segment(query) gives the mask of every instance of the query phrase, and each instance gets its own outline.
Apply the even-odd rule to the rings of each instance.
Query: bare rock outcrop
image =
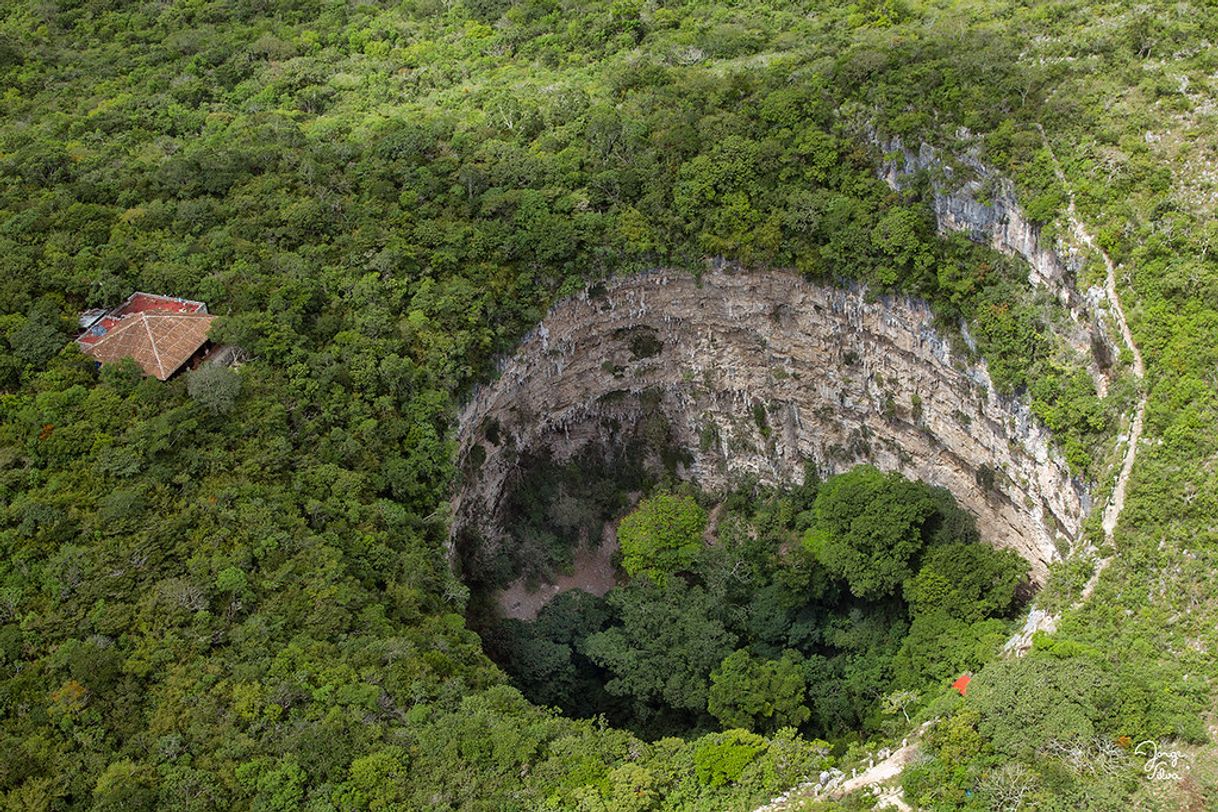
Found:
[[[1101,396],[1107,391],[1117,350],[1114,338],[1107,332],[1102,316],[1106,302],[1103,288],[1095,285],[1080,292],[1076,282],[1084,261],[1078,247],[1061,241],[1051,244],[1043,238],[1041,227],[1029,219],[1017,199],[1014,183],[983,164],[971,151],[956,153],[953,161],[944,161],[938,150],[923,142],[914,150],[897,138],[881,138],[873,134],[871,140],[884,154],[878,173],[894,190],[907,187],[919,173],[929,177],[933,194],[931,204],[940,233],[959,232],[1004,254],[1021,258],[1027,263],[1029,284],[1049,291],[1070,315],[1073,328],[1063,336],[1083,357],[1089,359],[1088,369]]]
[[[928,305],[909,297],[872,297],[865,290],[820,286],[784,271],[742,272],[723,266],[700,276],[667,270],[618,279],[560,302],[502,366],[498,379],[477,391],[458,418],[459,459],[465,476],[453,499],[453,532],[472,528],[488,543],[499,543],[498,517],[505,488],[517,473],[522,451],[544,451],[559,460],[602,445],[657,410],[666,417],[670,438],[687,452],[681,473],[713,491],[746,474],[770,484],[799,481],[808,460],[826,475],[866,462],[949,489],[975,517],[984,540],[1019,551],[1030,563],[1035,580],[1044,581],[1049,563],[1076,538],[1089,505],[1086,492],[1050,446],[1049,436],[1022,401],[996,394],[983,364],[968,364],[933,327]]]

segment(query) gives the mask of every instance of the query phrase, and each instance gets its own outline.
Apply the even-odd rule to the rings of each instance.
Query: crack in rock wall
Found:
[[[863,288],[844,289],[813,284],[784,271],[745,272],[722,266],[700,276],[667,270],[617,279],[558,303],[501,368],[498,379],[477,391],[458,418],[458,452],[464,480],[453,498],[453,535],[472,529],[487,544],[506,543],[499,520],[504,495],[518,471],[521,452],[547,452],[558,462],[605,443],[658,408],[668,420],[671,438],[689,454],[678,473],[716,491],[749,474],[766,484],[799,482],[809,460],[826,476],[865,462],[949,489],[975,517],[984,540],[1014,549],[1030,562],[1034,579],[1043,584],[1049,564],[1076,538],[1089,506],[1087,494],[1052,448],[1049,435],[1020,400],[996,395],[983,364],[967,364],[931,326],[932,315],[926,303],[906,297],[870,297]]]

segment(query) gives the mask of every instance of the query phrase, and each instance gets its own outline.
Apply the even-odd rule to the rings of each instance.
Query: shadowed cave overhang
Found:
[[[929,306],[908,297],[868,297],[865,291],[817,285],[784,271],[741,272],[721,267],[696,277],[683,272],[660,271],[618,279],[560,302],[502,365],[499,378],[475,392],[458,421],[458,453],[464,479],[453,497],[453,534],[472,531],[489,543],[502,543],[502,499],[518,469],[522,452],[547,454],[560,461],[607,442],[606,427],[636,425],[647,410],[663,413],[673,442],[688,452],[678,473],[713,491],[749,474],[766,484],[799,482],[809,460],[826,476],[865,462],[946,488],[975,516],[984,541],[1013,549],[1030,562],[1034,580],[1043,584],[1049,566],[1077,538],[1090,501],[1023,400],[996,395],[985,368],[954,355],[947,341],[932,328]]]

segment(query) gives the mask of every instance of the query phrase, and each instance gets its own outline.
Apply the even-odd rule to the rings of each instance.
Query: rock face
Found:
[[[923,143],[915,150],[907,148],[899,138],[882,139],[873,136],[873,141],[886,157],[880,166],[879,175],[894,189],[905,188],[919,172],[930,176],[933,192],[932,206],[940,232],[962,232],[975,242],[985,244],[1005,254],[1022,258],[1028,264],[1030,284],[1051,292],[1070,314],[1075,329],[1066,338],[1083,357],[1090,358],[1089,370],[1102,397],[1107,389],[1117,348],[1099,316],[1103,309],[1105,300],[1103,288],[1097,286],[1080,293],[1075,284],[1083,259],[1074,248],[1064,244],[1053,246],[1046,244],[1037,225],[1028,219],[1019,204],[1011,181],[994,172],[968,153],[957,156],[957,163],[966,170],[967,177],[959,177],[932,146]]]
[[[476,393],[459,418],[459,455],[465,478],[453,499],[454,533],[473,529],[489,543],[500,543],[497,519],[503,495],[516,472],[521,451],[546,451],[559,461],[610,442],[658,411],[667,419],[669,439],[688,452],[679,473],[714,491],[747,474],[769,484],[800,481],[808,460],[826,475],[866,462],[947,488],[975,517],[984,540],[1016,550],[1030,562],[1034,578],[1043,582],[1048,564],[1076,537],[1089,505],[1085,491],[1051,449],[1048,434],[1021,401],[996,395],[983,365],[967,365],[932,327],[929,307],[917,300],[901,297],[869,298],[865,290],[819,286],[783,271],[743,272],[721,267],[696,278],[685,273],[660,271],[621,279],[560,302],[502,366],[499,378]]]

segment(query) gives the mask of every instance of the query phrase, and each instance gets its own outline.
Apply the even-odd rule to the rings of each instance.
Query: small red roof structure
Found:
[[[149,374],[163,381],[184,365],[208,340],[208,332],[214,317],[208,314],[205,303],[166,296],[136,292],[117,308],[96,319],[77,340],[82,349],[105,365],[130,356]]]
[[[961,696],[965,695],[972,678],[970,674],[966,673],[957,678],[952,684],[951,687],[959,692]]]

